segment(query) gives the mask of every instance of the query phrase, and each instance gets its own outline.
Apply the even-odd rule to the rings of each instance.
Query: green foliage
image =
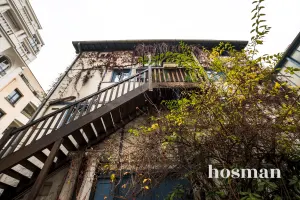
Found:
[[[180,99],[162,101],[161,107],[157,108],[158,114],[151,118],[150,125],[129,131],[142,141],[142,147],[144,152],[136,166],[159,166],[160,171],[176,173],[180,176],[189,178],[193,184],[193,188],[206,193],[208,199],[278,200],[283,199],[300,199],[300,150],[299,146],[300,136],[300,118],[299,87],[292,87],[276,79],[273,68],[283,54],[265,55],[258,57],[257,47],[263,44],[264,38],[269,32],[271,28],[266,23],[263,4],[264,0],[253,1],[252,19],[253,21],[251,42],[245,51],[238,51],[230,44],[222,43],[210,50],[204,49],[200,52],[207,54],[208,63],[204,63],[198,56],[194,48],[182,43],[180,45],[180,52],[173,52],[161,53],[151,58],[151,63],[160,65],[164,62],[174,62],[189,72],[186,81],[198,83],[198,88],[192,91],[181,90]],[[215,180],[208,178],[207,168],[210,163],[220,169],[225,168],[232,169],[239,168],[271,169],[278,168],[281,172],[281,179],[238,179],[232,178]],[[182,192],[182,188],[177,188],[166,199],[172,199]],[[286,73],[293,74],[299,70],[287,66]],[[149,63],[149,58],[143,57],[144,62]],[[160,112],[160,108],[165,108],[167,112]],[[228,52],[228,57],[222,56],[224,52]]]
[[[164,199],[166,200],[170,200],[183,199],[185,193],[184,188],[182,185],[177,185],[172,191],[172,192],[168,194],[168,196]]]

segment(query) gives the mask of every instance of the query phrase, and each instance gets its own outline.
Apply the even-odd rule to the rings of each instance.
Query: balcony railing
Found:
[[[4,16],[2,16],[4,15],[0,13],[0,24],[6,33],[9,35],[13,34],[13,31],[9,24],[7,22]]]

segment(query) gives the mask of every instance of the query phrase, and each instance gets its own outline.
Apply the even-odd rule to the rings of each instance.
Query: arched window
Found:
[[[9,60],[6,56],[0,55],[0,77],[5,75],[6,73],[6,71],[10,66],[11,65]]]

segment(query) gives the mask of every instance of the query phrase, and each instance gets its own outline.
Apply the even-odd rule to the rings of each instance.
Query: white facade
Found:
[[[82,52],[68,70],[57,87],[54,89],[52,94],[47,97],[49,97],[44,105],[42,109],[37,116],[36,119],[52,112],[66,105],[66,103],[70,103],[83,98],[100,90],[108,87],[119,81],[115,79],[116,72],[120,71],[121,73],[126,72],[121,78],[122,80],[137,73],[137,68],[141,68],[141,64],[133,64],[129,62],[120,62],[118,65],[123,68],[121,69],[115,66],[110,68],[102,66],[108,60],[100,55],[106,55],[113,54],[120,58],[122,54],[125,57],[131,57],[132,51],[123,51],[117,52],[102,52],[99,56],[97,52]],[[65,103],[61,103],[49,103],[61,99]],[[127,91],[128,84],[126,82],[123,89]],[[88,77],[86,83],[84,80],[87,75],[87,73],[91,73]],[[91,65],[90,62],[93,59],[98,60]],[[111,94],[107,93],[106,102]],[[121,87],[118,96],[121,96]],[[101,97],[100,102],[104,101],[103,97]],[[137,87],[139,83],[137,81],[136,86]],[[132,83],[131,86],[133,88]]]
[[[292,86],[299,87],[300,85],[300,35],[300,31],[294,40],[289,46],[285,53],[284,53],[282,58],[277,64],[275,68],[277,73],[277,77],[279,80],[287,82],[288,84]]]
[[[26,124],[33,113],[39,105],[45,93],[44,91],[32,73],[28,66],[29,63],[35,59],[41,48],[44,44],[38,32],[41,26],[28,0],[0,0],[0,138],[7,127],[18,127]]]

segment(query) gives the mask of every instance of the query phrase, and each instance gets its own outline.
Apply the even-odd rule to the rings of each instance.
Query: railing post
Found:
[[[152,68],[150,64],[148,67],[148,80],[149,84],[148,82],[149,86],[149,91],[153,91],[152,80]]]

